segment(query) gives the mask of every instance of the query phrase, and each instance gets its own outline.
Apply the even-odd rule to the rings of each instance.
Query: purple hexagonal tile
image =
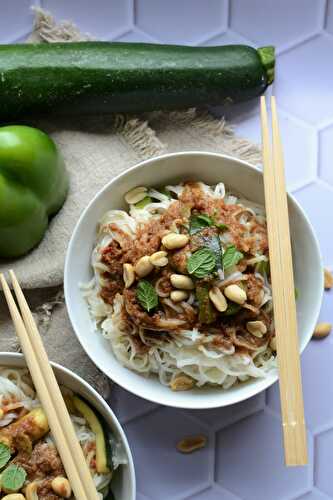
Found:
[[[282,137],[285,165],[287,185],[288,190],[292,191],[308,183],[314,179],[316,175],[317,163],[317,136],[315,130],[311,127],[290,116],[281,109],[279,109],[279,123]],[[245,137],[254,142],[260,144],[261,140],[260,114],[256,114],[248,118],[241,120],[237,125],[236,131],[238,135]]]
[[[27,35],[31,32],[33,24],[33,13],[30,7],[36,2],[32,0],[3,0],[1,3],[0,26],[0,35],[2,43],[8,43],[16,41],[22,37]]]
[[[201,492],[196,495],[189,497],[185,500],[238,500],[238,498],[234,495],[218,486],[214,486],[210,488]]]
[[[149,500],[146,496],[142,495],[139,491],[136,496],[136,500]]]
[[[156,40],[152,37],[151,36],[136,29],[133,29],[124,34],[114,38],[115,41],[122,42],[134,42],[152,43],[156,43]]]
[[[312,479],[312,466],[293,468],[284,466],[281,422],[271,415],[264,412],[260,412],[241,421],[223,430],[218,433],[216,451],[217,455],[216,474],[216,479],[221,485],[241,498],[248,500],[282,500],[286,498],[296,497],[310,490]],[[311,443],[310,445],[310,457],[311,455]]]
[[[249,0],[245,2],[242,0],[233,0],[230,4],[230,27],[235,31],[240,33],[249,39],[263,45],[273,44],[281,48],[281,47],[295,43],[318,31],[321,27],[322,11],[324,7],[324,3],[322,0],[315,2],[311,0],[294,0],[290,3],[289,0],[280,0],[277,2],[274,0]]]
[[[315,437],[315,455],[316,463],[315,467],[314,476],[315,485],[322,491],[327,494],[331,498],[333,498],[332,464],[333,462],[333,429],[332,429]]]
[[[111,407],[119,419],[121,423],[127,422],[133,419],[133,418],[141,416],[157,408],[157,405],[144,399],[140,398],[125,390],[115,384],[113,384],[111,388],[111,394],[109,399],[109,403]]]
[[[155,500],[169,500],[188,496],[209,486],[213,469],[214,451],[213,435],[209,433],[205,427],[179,411],[168,408],[161,408],[156,411],[126,424],[125,430],[133,452],[139,491]],[[204,434],[208,436],[208,443],[206,447],[191,454],[182,454],[176,451],[176,443],[185,437],[199,434]],[[149,473],[146,472],[149,466]]]
[[[76,0],[72,3],[67,0],[43,0],[43,7],[51,12],[55,16],[57,20],[70,20],[76,23],[80,27],[81,31],[86,32],[97,38],[110,38],[124,32],[130,28],[132,17],[131,0],[107,0],[95,0],[92,2],[89,0]]]
[[[331,213],[328,207],[332,206],[333,194],[333,189],[319,181],[297,190],[294,194],[296,198],[301,204],[315,229],[319,242],[324,261],[327,265],[331,265],[333,260],[333,239],[328,236],[328,230],[331,226]]]
[[[306,424],[311,431],[317,431],[323,427],[325,428],[328,424],[333,424],[333,379],[331,375],[331,362],[333,355],[333,337],[329,337],[319,340],[312,340],[302,355],[302,374]],[[332,301],[333,294],[327,291],[324,295],[324,300],[320,316],[320,321],[333,322]],[[280,407],[279,388],[277,383],[267,390],[267,404],[275,412],[280,413]],[[323,378],[325,381],[325,398],[322,392],[323,384]]]
[[[333,123],[332,125],[320,131],[319,134],[320,153],[319,158],[319,177],[329,183],[333,186],[333,157],[332,153],[333,135]]]
[[[201,44],[207,46],[227,45],[228,44],[244,44],[249,43],[246,39],[239,34],[234,32],[230,30],[210,38]]]
[[[220,29],[221,33],[227,26],[227,0],[209,0],[209,9],[204,1],[198,0],[183,0],[180,2],[177,0],[146,0],[137,2],[136,7],[136,24],[139,28],[166,43],[195,43],[203,38],[211,36]]]
[[[333,51],[333,39],[330,35],[323,34],[312,39],[300,45],[281,55],[278,60],[277,76],[274,87],[276,96],[279,104],[290,113],[295,115],[303,119],[309,123],[318,124],[333,119],[333,108],[327,104],[332,101],[333,73],[333,65],[329,64],[330,59]]]
[[[192,416],[199,419],[210,426],[214,429],[221,429],[229,425],[238,421],[243,418],[261,410],[262,410],[265,404],[265,392],[237,404],[222,408],[215,408],[217,409],[191,411]]]
[[[324,494],[318,490],[314,488],[312,491],[296,499],[299,500],[329,500],[329,497],[328,497]]]

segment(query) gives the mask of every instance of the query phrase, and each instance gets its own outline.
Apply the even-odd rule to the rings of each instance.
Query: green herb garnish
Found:
[[[225,270],[226,269],[235,265],[243,258],[243,254],[237,250],[235,246],[231,245],[226,248],[222,258],[223,262],[223,266]]]
[[[241,308],[242,307],[238,304],[234,303],[229,303],[227,308],[224,312],[223,314],[227,316],[230,316],[236,314]]]
[[[159,191],[170,199],[172,199],[172,195],[170,191],[168,189],[164,188],[160,189]]]
[[[198,278],[203,278],[210,274],[211,270],[212,272],[216,266],[216,258],[215,253],[211,250],[207,248],[201,248],[192,254],[187,261],[187,269],[189,274],[193,275]]]
[[[267,261],[261,261],[257,263],[255,267],[256,272],[257,272],[263,275],[265,274],[268,275],[269,273],[269,262]]]
[[[137,286],[136,292],[136,296],[140,304],[143,308],[149,312],[153,309],[158,305],[158,296],[154,288],[151,283],[145,280],[140,280]]]
[[[221,231],[223,231],[229,229],[228,225],[222,223],[220,224],[218,224],[218,223],[214,225]]]
[[[199,321],[204,324],[209,324],[215,321],[217,317],[217,312],[211,302],[209,297],[209,293],[210,285],[206,283],[198,282],[196,285],[196,297],[198,301],[199,305]]]
[[[191,235],[192,235],[205,228],[208,227],[212,226],[214,223],[211,217],[210,217],[206,214],[200,214],[196,215],[191,215],[190,220],[190,229],[189,231]]]
[[[25,469],[20,466],[14,464],[10,464],[1,474],[1,485],[2,489],[8,493],[13,493],[19,491],[22,487],[25,481],[27,475]]]
[[[298,300],[300,293],[298,288],[296,286],[294,290],[295,296],[295,300]]]
[[[6,444],[0,442],[0,468],[4,467],[10,459],[11,456],[10,449]]]
[[[147,205],[153,201],[151,197],[149,196],[147,196],[140,201],[135,204],[135,207],[139,209],[142,209]]]

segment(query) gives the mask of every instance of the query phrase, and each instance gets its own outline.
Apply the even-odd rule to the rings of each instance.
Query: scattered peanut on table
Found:
[[[181,440],[177,443],[177,450],[181,452],[182,453],[191,453],[205,447],[207,443],[207,437],[203,435],[196,435],[198,436],[193,436],[187,437]]]
[[[324,286],[325,290],[330,290],[333,286],[333,276],[331,272],[327,269],[325,267],[324,272]]]
[[[312,338],[317,339],[325,338],[326,337],[330,334],[332,327],[331,323],[325,322],[320,322],[322,323],[318,323],[314,331]]]

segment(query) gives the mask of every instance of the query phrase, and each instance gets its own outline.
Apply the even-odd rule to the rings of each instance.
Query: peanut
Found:
[[[126,288],[128,288],[134,283],[135,279],[135,273],[133,265],[129,263],[125,263],[124,265],[123,263],[123,278],[125,285]]]
[[[166,248],[170,250],[172,250],[184,247],[188,242],[189,240],[189,236],[184,234],[173,233],[169,233],[162,238],[162,245]]]
[[[241,305],[245,303],[247,296],[246,292],[239,286],[235,284],[230,284],[232,285],[228,285],[224,290],[224,293],[227,298],[236,303]]]
[[[170,297],[173,302],[180,302],[187,299],[188,297],[188,292],[187,292],[184,290],[175,290],[170,293]]]
[[[159,267],[163,267],[167,265],[168,263],[167,252],[163,251],[159,251],[154,253],[150,256],[150,261],[153,266]]]
[[[51,485],[53,491],[58,495],[64,498],[70,498],[71,494],[72,494],[71,487],[69,481],[65,478],[61,476],[57,476],[52,480]]]
[[[318,323],[314,331],[312,338],[319,339],[327,337],[330,334],[332,327],[331,323],[325,322],[320,322],[322,323]]]
[[[324,286],[325,290],[330,290],[333,286],[333,276],[331,272],[327,269],[324,269]]]
[[[195,383],[193,379],[185,374],[180,374],[175,376],[173,380],[171,381],[170,386],[173,391],[184,391],[189,390],[193,388]]]
[[[177,450],[181,452],[182,453],[191,453],[200,449],[206,446],[207,442],[207,440],[206,436],[202,435],[196,435],[198,436],[193,436],[185,438],[181,440],[177,443]]]
[[[153,264],[151,264],[150,259],[151,258],[147,255],[140,258],[135,265],[135,273],[141,278],[142,278],[148,275],[154,268]]]
[[[227,302],[224,296],[218,287],[214,286],[209,292],[209,297],[212,302],[217,310],[221,312],[224,312],[227,308],[228,307]]]
[[[277,348],[276,341],[276,337],[272,337],[270,341],[269,347],[270,345],[271,350],[276,352]]]
[[[179,289],[190,290],[194,289],[194,284],[191,278],[185,275],[177,274],[171,274],[170,279],[172,286]]]
[[[147,194],[147,188],[145,187],[137,187],[133,189],[126,193],[124,197],[126,202],[129,204],[133,204],[137,203],[145,198]]]
[[[263,337],[263,336],[267,331],[266,325],[261,321],[248,321],[246,325],[247,330],[253,335],[259,338]]]

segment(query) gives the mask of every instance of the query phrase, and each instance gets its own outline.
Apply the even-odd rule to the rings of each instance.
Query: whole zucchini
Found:
[[[136,112],[160,109],[172,109],[204,105],[217,105],[227,101],[242,101],[259,96],[274,79],[274,47],[265,47],[257,50],[249,46],[239,45],[208,47],[195,47],[168,45],[97,42],[0,45],[0,120],[54,110],[58,112]]]

